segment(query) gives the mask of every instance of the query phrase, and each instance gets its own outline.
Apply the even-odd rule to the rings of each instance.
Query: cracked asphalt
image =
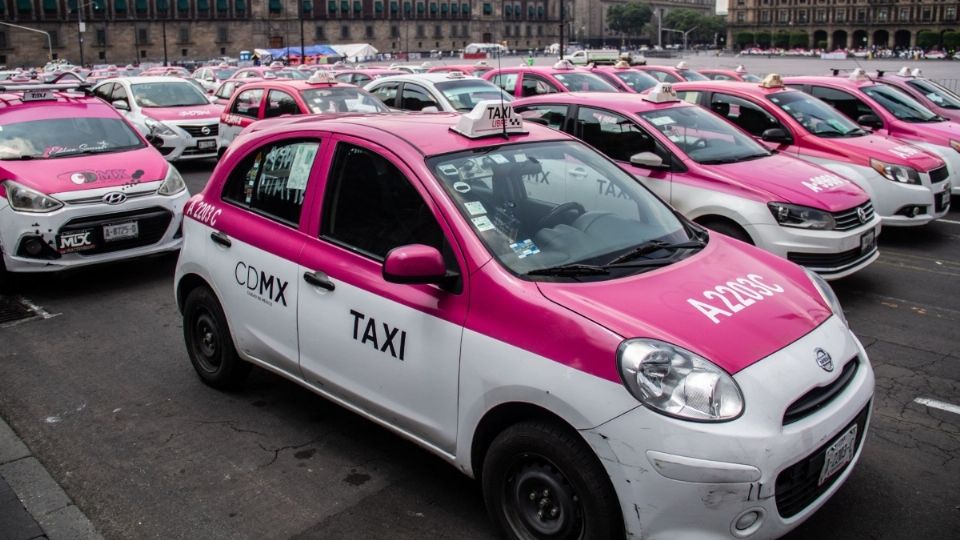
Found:
[[[172,286],[175,258],[167,256],[84,270],[69,275],[32,277],[23,282],[20,293],[57,316],[0,329],[0,412],[106,538],[437,538],[484,539],[492,537],[477,485],[432,455],[377,426],[271,374],[256,370],[243,390],[233,393],[217,392],[201,384],[187,361]],[[859,466],[834,498],[788,539],[953,539],[960,527],[960,416],[914,403],[919,396],[960,405],[960,211],[953,211],[946,222],[911,230],[884,230],[880,240],[882,255],[869,269],[835,284],[854,330],[867,347],[878,377],[873,420]],[[181,166],[192,192],[200,190],[209,175],[210,165]]]

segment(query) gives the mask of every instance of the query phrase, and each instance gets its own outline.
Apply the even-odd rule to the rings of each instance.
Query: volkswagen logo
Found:
[[[208,126],[203,126],[200,131],[202,135],[206,136],[210,135],[212,129]],[[861,220],[862,222],[862,217]]]
[[[815,349],[816,361],[819,366],[824,370],[828,372],[832,372],[834,370],[834,366],[831,355],[821,348]]]
[[[127,195],[121,192],[110,192],[103,196],[102,200],[106,203],[113,205],[121,204],[127,200]]]
[[[867,221],[866,212],[863,207],[859,207],[857,210],[857,215],[860,222],[860,223],[864,223]]]

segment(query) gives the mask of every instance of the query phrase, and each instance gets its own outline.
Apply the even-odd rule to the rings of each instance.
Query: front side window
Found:
[[[655,77],[659,82],[663,82],[672,83],[680,82],[682,80],[668,72],[659,70],[649,70],[646,72]]]
[[[225,80],[231,78],[237,70],[237,68],[222,68],[214,71],[215,76],[217,80]]]
[[[524,74],[521,85],[521,97],[540,95],[553,93],[557,93],[558,89],[550,83],[544,79],[530,74]]]
[[[399,88],[399,83],[391,82],[393,83],[387,83],[381,84],[376,88],[371,91],[371,93],[383,102],[387,107],[398,108],[399,104],[397,101],[397,95]]]
[[[501,73],[492,77],[492,83],[504,90],[507,94],[514,95],[518,74],[516,73]]]
[[[344,112],[373,113],[390,111],[387,107],[373,96],[358,88],[316,88],[302,91],[301,95],[311,113]]]
[[[284,115],[295,115],[300,114],[299,107],[293,97],[288,93],[276,90],[270,90],[268,95],[263,117],[268,118],[276,117]]]
[[[710,107],[712,111],[722,116],[742,129],[759,138],[769,128],[784,128],[774,117],[756,105],[746,100],[721,93],[714,93],[712,97]]]
[[[819,137],[834,138],[856,137],[866,135],[865,131],[849,119],[827,104],[806,93],[794,91],[788,91],[772,94],[767,97],[772,103],[788,114],[802,126],[808,132]]]
[[[510,102],[514,98],[489,82],[481,80],[457,80],[436,83],[435,87],[450,103],[458,111],[471,111],[479,102],[487,100],[501,100],[505,102]]]
[[[810,93],[815,97],[820,99],[833,107],[849,118],[856,120],[863,115],[871,115],[875,113],[866,103],[849,93],[831,88],[818,86],[812,86]]]
[[[189,82],[158,82],[156,83],[139,83],[131,85],[131,91],[135,100],[140,107],[150,108],[159,107],[177,107],[209,105],[207,98],[199,89]]]
[[[224,188],[222,196],[223,200],[275,221],[294,227],[298,226],[307,185],[320,143],[314,139],[309,141],[284,142],[268,145],[257,150],[250,155],[234,169]]]
[[[919,79],[907,80],[907,84],[919,92],[936,105],[942,108],[956,110],[960,109],[960,97],[938,84],[931,81]]]
[[[705,81],[709,80],[707,77],[700,73],[692,70],[686,69],[688,70],[680,70],[681,75],[683,76],[686,81]]]
[[[420,111],[428,107],[432,107],[437,110],[441,110],[439,106],[432,96],[423,88],[419,86],[408,83],[403,86],[402,95],[402,108],[406,110],[415,111]]]
[[[585,107],[580,107],[578,112],[575,131],[578,137],[612,159],[619,161],[629,162],[632,155],[644,152],[651,152],[657,154],[666,163],[670,163],[670,156],[659,146],[654,138],[626,117],[607,111]]]
[[[938,122],[944,120],[938,115],[898,89],[885,85],[862,87],[863,92],[874,100],[899,120],[915,123],[928,122]]]
[[[238,94],[231,108],[230,112],[236,114],[253,118],[257,118],[264,93],[264,89],[247,89]]]
[[[217,98],[224,99],[229,99],[238,86],[238,82],[226,82],[220,86],[215,95]]]
[[[500,264],[515,274],[550,280],[562,279],[589,280],[605,279],[641,272],[644,268],[609,267],[593,273],[572,276],[556,270],[557,266],[572,264],[604,265],[640,244],[654,240],[673,242],[688,240],[688,234],[678,217],[631,176],[590,148],[578,141],[550,141],[493,146],[433,157],[426,162],[473,230]]]
[[[648,111],[639,116],[665,136],[691,159],[703,165],[733,163],[766,157],[770,155],[769,151],[754,140],[738,131],[727,123],[699,107],[684,106]]]
[[[557,130],[563,130],[568,107],[565,105],[535,105],[516,109],[518,114],[526,121],[530,121],[542,124]]]
[[[569,91],[574,92],[617,92],[616,88],[595,75],[588,73],[557,73],[552,76],[558,81]]]
[[[635,92],[640,93],[655,86],[658,82],[655,78],[645,73],[637,71],[617,71],[613,74]]]
[[[125,122],[118,118],[77,117],[69,118],[46,119],[4,124],[0,133],[0,160],[33,159],[49,159],[75,155],[107,153],[141,148],[145,146],[135,133]]]
[[[109,103],[111,102],[111,92],[112,94],[113,83],[108,83],[97,87],[94,91],[94,95],[99,98]],[[0,77],[0,81],[4,78]]]

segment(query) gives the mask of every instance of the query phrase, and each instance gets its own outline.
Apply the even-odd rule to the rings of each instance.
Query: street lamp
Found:
[[[300,64],[305,64],[304,26],[304,14],[309,11],[312,12],[313,6],[311,0],[299,0],[299,12],[300,34]]]
[[[84,66],[84,60],[83,35],[85,32],[85,24],[83,21],[83,9],[91,5],[93,5],[94,11],[98,11],[101,7],[100,0],[90,0],[85,2],[81,2],[78,0],[74,0],[74,2],[78,16],[78,38],[79,48],[80,66]]]
[[[0,25],[6,26],[23,30],[38,33],[45,35],[47,40],[48,46],[48,60],[51,61],[53,60],[52,44],[52,40],[49,32],[5,22],[0,22]]]

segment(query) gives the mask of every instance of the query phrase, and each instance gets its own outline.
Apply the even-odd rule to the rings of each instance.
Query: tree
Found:
[[[944,48],[948,50],[955,50],[960,49],[960,32],[951,30],[944,33],[943,36],[943,40]]]
[[[742,48],[752,46],[755,42],[755,35],[751,32],[740,32],[735,35],[735,42],[738,47]]]
[[[653,13],[649,5],[634,1],[625,4],[612,6],[607,10],[607,23],[610,30],[614,31],[627,36],[637,35],[641,33],[645,25],[651,20]]]
[[[917,38],[917,43],[920,48],[925,49],[930,49],[940,44],[940,35],[936,32],[925,30],[919,32]]]
[[[791,48],[808,48],[810,39],[808,34],[803,31],[796,31],[791,33],[789,41]]]
[[[685,32],[693,29],[687,41],[713,43],[716,36],[726,34],[726,24],[725,17],[712,15],[704,16],[699,12],[685,8],[669,11],[663,20],[664,27]]]
[[[774,48],[780,48],[785,49],[789,47],[789,34],[785,31],[779,31],[775,34],[774,41]]]
[[[769,48],[771,41],[771,36],[769,31],[760,31],[756,33],[756,42],[760,48]]]

